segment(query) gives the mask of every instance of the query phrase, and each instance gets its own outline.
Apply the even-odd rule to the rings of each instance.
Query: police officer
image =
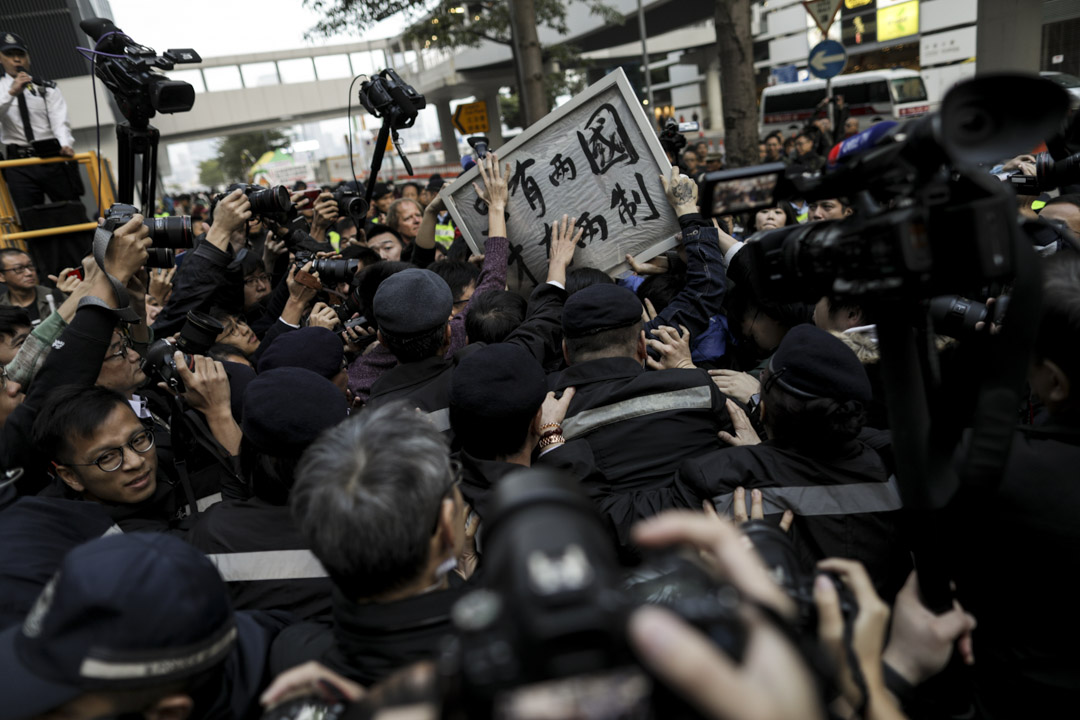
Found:
[[[0,142],[4,144],[7,159],[62,156],[73,157],[74,139],[68,121],[66,104],[55,83],[33,79],[29,72],[31,61],[26,45],[19,36],[9,32],[0,32],[0,63],[4,71],[0,84]],[[46,193],[53,201],[78,199],[84,190],[74,167],[66,163],[51,163],[43,165],[5,169],[4,174],[15,208],[22,209],[44,202]]]

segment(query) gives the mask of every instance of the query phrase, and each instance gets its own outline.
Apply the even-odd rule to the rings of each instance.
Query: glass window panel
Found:
[[[352,63],[353,73],[357,75],[362,74],[372,75],[382,69],[382,51],[363,51],[349,54]]]
[[[314,58],[316,72],[319,79],[322,80],[338,78],[347,78],[351,77],[351,71],[348,56],[344,54],[339,55],[323,56]]]
[[[248,87],[255,87],[279,84],[275,64],[273,61],[267,62],[247,64],[240,66],[245,86]]]
[[[313,64],[311,58],[300,58],[291,60],[278,61],[278,67],[281,79],[283,83],[290,83],[309,82],[315,80],[315,73]]]
[[[234,90],[243,88],[240,71],[238,66],[226,66],[224,67],[205,68],[203,72],[207,86],[207,90],[212,92],[217,91]]]

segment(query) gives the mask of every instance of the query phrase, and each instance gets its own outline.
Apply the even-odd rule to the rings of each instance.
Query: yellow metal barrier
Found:
[[[27,231],[23,231],[17,220],[15,208],[6,182],[0,174],[0,247],[11,247],[26,251],[26,239],[90,230],[97,227],[96,222],[91,222]],[[97,194],[99,187],[98,162],[96,153],[92,152],[76,153],[72,158],[63,157],[45,158],[26,158],[0,161],[0,169],[40,165],[59,162],[76,162],[86,166],[90,189],[98,206],[102,208],[109,208],[114,202],[109,163],[103,159],[102,177],[100,177],[100,198]]]

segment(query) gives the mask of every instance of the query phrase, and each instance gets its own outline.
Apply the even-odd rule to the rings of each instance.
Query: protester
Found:
[[[0,270],[6,291],[0,298],[0,306],[8,306],[22,308],[35,326],[49,316],[62,303],[66,296],[57,290],[38,285],[38,274],[32,259],[27,253],[13,248],[2,248],[0,252]]]

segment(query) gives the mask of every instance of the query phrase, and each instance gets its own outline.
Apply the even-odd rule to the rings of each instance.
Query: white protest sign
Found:
[[[577,218],[577,226],[584,229],[572,267],[594,267],[614,274],[626,269],[625,255],[629,253],[642,262],[674,246],[679,227],[677,217],[666,199],[659,175],[670,177],[671,167],[648,120],[621,69],[617,69],[495,151],[503,165],[510,164],[507,232],[510,245],[507,280],[510,287],[525,290],[545,281],[551,226],[565,214]],[[488,225],[486,204],[476,195],[471,183],[483,184],[477,168],[471,168],[441,193],[460,231],[474,252],[482,253]]]

